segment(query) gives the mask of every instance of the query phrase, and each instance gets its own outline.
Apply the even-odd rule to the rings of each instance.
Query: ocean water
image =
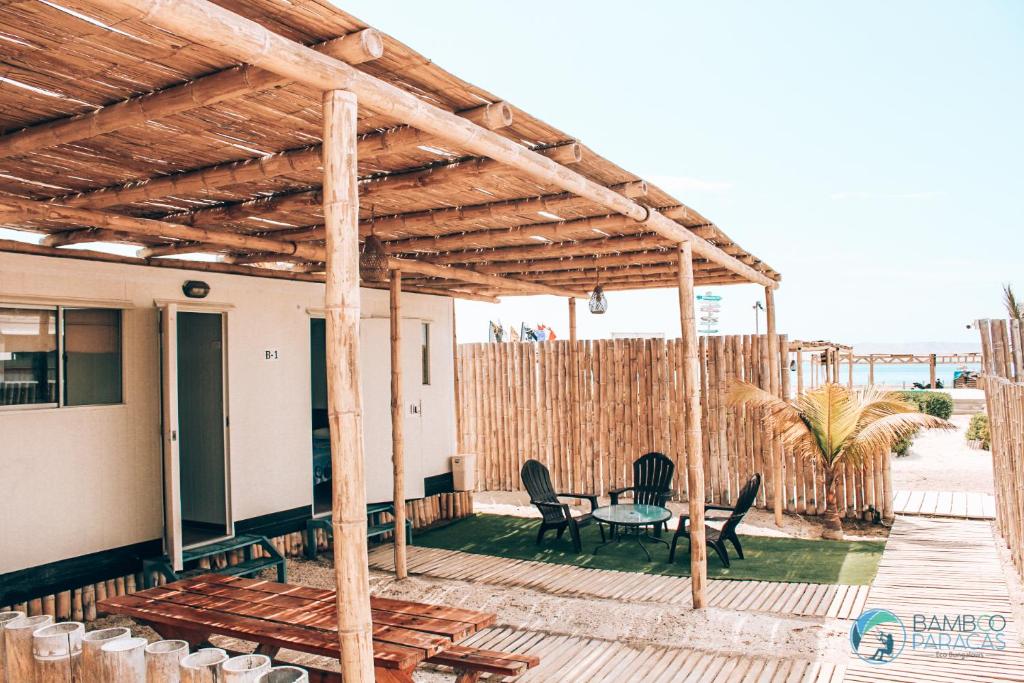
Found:
[[[928,364],[884,365],[876,363],[874,373],[875,385],[897,389],[912,388],[913,382],[920,382],[926,384],[929,380],[929,368]],[[937,364],[936,369],[936,376],[943,384],[945,388],[952,388],[954,372],[962,367],[954,364]],[[867,364],[854,364],[854,386],[868,385],[869,369]],[[838,381],[845,385],[848,377],[848,363],[841,362]],[[805,384],[809,381],[811,369],[810,363],[804,362],[804,378]],[[980,363],[966,364],[966,369],[980,373]],[[791,383],[795,388],[796,382],[795,366],[791,373]]]

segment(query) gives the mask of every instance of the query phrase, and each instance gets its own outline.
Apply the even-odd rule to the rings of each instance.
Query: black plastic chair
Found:
[[[633,464],[633,485],[616,489],[609,491],[612,506],[618,504],[619,496],[628,491],[632,491],[634,503],[664,507],[672,493],[671,485],[675,467],[674,463],[664,454],[657,452],[650,452],[637,459]],[[663,523],[656,523],[655,528],[655,536],[660,535]]]
[[[598,507],[598,498],[597,494],[577,493],[556,493],[553,488],[547,467],[538,461],[532,459],[526,461],[521,470],[521,478],[531,498],[531,503],[537,507],[543,517],[536,541],[540,545],[547,530],[557,529],[557,538],[561,539],[566,529],[569,529],[575,551],[580,554],[582,550],[579,529],[595,520],[590,513],[574,517],[571,513],[569,505],[559,501],[559,497],[586,499],[590,501],[591,513]],[[604,541],[603,527],[600,532]]]
[[[742,488],[737,498],[736,506],[732,507],[717,505],[706,505],[705,510],[727,511],[731,513],[720,530],[706,525],[706,543],[715,550],[724,566],[728,568],[730,563],[725,542],[729,541],[734,547],[739,559],[745,559],[736,529],[755,501],[761,482],[761,477],[760,473],[755,473]],[[685,527],[689,521],[689,517],[680,517],[676,531],[672,541],[669,556],[669,563],[674,562],[677,541],[680,536],[684,536],[690,541],[690,534]]]

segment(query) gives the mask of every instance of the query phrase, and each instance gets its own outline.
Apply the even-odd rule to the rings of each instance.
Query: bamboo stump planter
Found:
[[[276,666],[269,671],[261,675],[257,680],[258,683],[308,683],[309,679],[308,673],[304,670],[293,666]]]
[[[32,633],[32,644],[36,683],[77,683],[83,680],[81,667],[82,639],[86,628],[82,622],[63,622],[38,629]]]
[[[33,645],[32,634],[37,630],[53,623],[53,617],[49,615],[37,615],[24,617],[8,621],[4,626],[4,637],[7,681],[10,683],[33,682],[35,674],[35,664],[33,656]]]
[[[111,641],[132,637],[129,628],[119,627],[102,629],[85,633],[82,640],[82,652],[81,665],[84,681],[97,681],[102,680],[102,660],[100,652],[103,645]]]
[[[271,661],[268,656],[257,654],[247,654],[230,658],[222,664],[223,683],[256,683],[264,673],[271,671]]]
[[[146,683],[146,669],[144,652],[147,642],[145,638],[137,637],[117,638],[107,641],[101,646],[99,655],[101,674],[103,683]]]
[[[6,612],[0,612],[0,683],[12,683],[13,679],[9,678],[6,674],[7,669],[6,660],[5,631],[5,624],[25,617],[25,613],[20,611],[8,611]]]
[[[217,648],[202,649],[187,656],[180,661],[180,683],[221,683],[223,665],[229,658],[225,651]]]
[[[145,656],[147,683],[180,683],[180,663],[189,653],[189,645],[187,641],[181,640],[162,640],[150,644],[145,647]]]

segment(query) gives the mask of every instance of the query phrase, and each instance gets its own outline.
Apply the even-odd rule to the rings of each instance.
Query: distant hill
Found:
[[[923,342],[860,342],[854,343],[854,350],[856,354],[861,355],[886,353],[901,354],[954,353],[980,352],[980,343],[952,342]]]

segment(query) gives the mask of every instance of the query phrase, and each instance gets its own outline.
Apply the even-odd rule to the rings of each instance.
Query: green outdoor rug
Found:
[[[572,565],[590,568],[678,576],[689,576],[689,554],[686,538],[679,539],[675,564],[667,564],[668,549],[662,544],[645,541],[653,561],[648,561],[634,539],[623,536],[621,542],[602,547],[597,555],[592,552],[601,541],[597,525],[593,523],[582,529],[583,553],[574,554],[568,532],[559,541],[550,530],[539,547],[535,542],[539,519],[483,514],[478,514],[459,522],[415,536],[415,545],[511,558]],[[730,568],[724,568],[713,549],[708,552],[708,578],[836,584],[867,585],[874,579],[885,541],[827,541],[740,535],[746,559],[739,560],[729,546]],[[674,529],[663,532],[663,537],[670,543]]]

